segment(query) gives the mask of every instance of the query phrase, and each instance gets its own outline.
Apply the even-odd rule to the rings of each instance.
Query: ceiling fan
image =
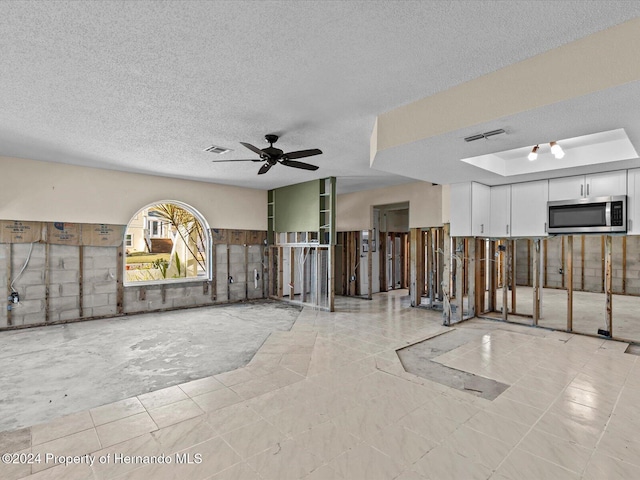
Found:
[[[259,175],[267,173],[273,166],[279,163],[285,166],[314,171],[320,167],[295,160],[301,158],[322,154],[323,152],[318,149],[303,150],[285,153],[272,145],[278,141],[278,135],[272,134],[268,134],[264,136],[266,141],[270,146],[263,149],[260,149],[248,143],[240,142],[243,146],[259,155],[259,158],[255,159],[221,160],[213,161],[217,162],[248,161],[259,162],[266,162],[258,171]]]

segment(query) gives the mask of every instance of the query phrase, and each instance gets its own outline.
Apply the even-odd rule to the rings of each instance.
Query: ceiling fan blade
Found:
[[[250,144],[242,142],[240,142],[240,144],[257,154],[261,156],[265,155],[265,152],[264,152],[260,149]]]
[[[267,173],[272,166],[270,163],[267,163],[263,165],[258,172],[258,176],[259,175]]]
[[[285,159],[280,162],[281,164],[290,167],[314,171],[318,169],[320,167],[313,165],[302,162],[290,160]]]
[[[321,154],[323,153],[321,150],[317,149],[311,149],[307,150],[304,150],[291,152],[283,154],[283,158],[290,159],[294,159],[307,157]]]
[[[258,162],[265,161],[259,158],[257,159],[234,159],[216,160],[212,160],[212,163],[227,162],[244,162],[249,161],[254,162]]]

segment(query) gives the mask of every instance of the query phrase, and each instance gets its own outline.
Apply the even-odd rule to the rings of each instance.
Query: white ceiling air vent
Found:
[[[204,151],[212,153],[221,154],[223,154],[232,151],[232,149],[227,148],[214,145],[210,145],[212,146],[206,148]]]

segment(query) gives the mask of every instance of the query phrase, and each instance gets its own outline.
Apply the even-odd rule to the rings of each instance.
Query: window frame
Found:
[[[204,231],[205,239],[205,273],[192,277],[168,278],[156,280],[127,281],[126,277],[127,265],[127,254],[122,257],[124,275],[123,282],[124,287],[130,287],[156,285],[179,284],[199,282],[205,281],[210,282],[213,280],[213,244],[210,226],[205,218],[197,209],[190,205],[177,200],[160,200],[148,204],[141,208],[131,217],[124,230],[123,244],[126,246],[128,232],[130,224],[138,218],[141,213],[159,204],[172,204],[185,210],[192,214],[196,220],[200,223]],[[149,226],[153,220],[144,215],[145,223],[149,224],[143,226],[143,230]],[[149,238],[153,238],[152,234]]]

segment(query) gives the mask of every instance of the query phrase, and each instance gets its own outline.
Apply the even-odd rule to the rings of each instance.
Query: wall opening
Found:
[[[138,211],[129,222],[125,231],[124,286],[147,284],[172,283],[178,282],[211,280],[211,235],[209,227],[205,219],[196,209],[182,202],[171,200],[166,200],[149,204]]]

